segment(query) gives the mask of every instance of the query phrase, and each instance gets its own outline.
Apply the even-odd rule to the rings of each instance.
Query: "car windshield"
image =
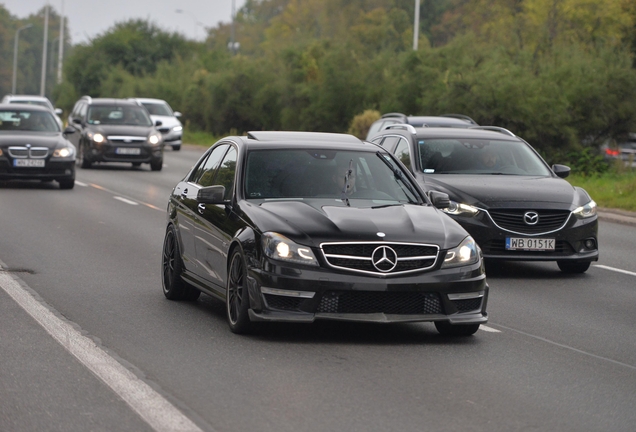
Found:
[[[151,115],[166,116],[173,116],[172,111],[168,105],[164,103],[141,103],[148,111]]]
[[[427,174],[473,174],[496,175],[501,174],[512,175],[551,176],[549,169],[545,164],[528,145],[519,141],[498,140],[433,138],[418,140],[418,148],[421,170]]]
[[[98,105],[90,107],[88,114],[88,123],[98,125],[98,124],[111,125],[124,125],[151,126],[152,122],[146,110],[140,106],[132,105],[121,106],[117,105]]]
[[[60,130],[57,122],[50,112],[42,111],[16,110],[0,110],[0,131],[14,131],[59,132]]]
[[[245,177],[245,190],[247,199],[294,199],[325,198],[343,202],[350,206],[350,201],[364,200],[372,206],[376,204],[383,205],[420,202],[413,186],[406,178],[405,173],[386,153],[315,149],[309,150],[294,150],[284,149],[262,150],[258,149],[248,153]]]

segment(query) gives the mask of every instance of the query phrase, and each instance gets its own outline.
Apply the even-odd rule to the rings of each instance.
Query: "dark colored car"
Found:
[[[25,104],[0,104],[0,180],[33,179],[44,181],[57,181],[61,189],[73,189],[75,181],[75,147],[66,138],[65,134],[61,130],[52,112],[47,108]]]
[[[571,170],[565,165],[549,166],[527,142],[505,129],[494,127],[477,127],[466,129],[436,128],[414,128],[408,125],[393,125],[373,138],[373,142],[380,144],[399,159],[415,176],[420,186],[426,191],[440,191],[450,195],[451,205],[444,211],[464,227],[478,243],[486,259],[501,260],[556,261],[561,270],[568,273],[584,273],[599,256],[597,235],[598,225],[595,203],[584,189],[571,186],[565,179]]]
[[[369,140],[380,131],[391,125],[398,124],[408,124],[415,127],[449,127],[466,128],[478,125],[471,117],[459,114],[446,114],[438,116],[410,116],[400,113],[388,113],[383,115],[380,119],[374,122],[369,129],[366,139]]]
[[[161,122],[153,123],[146,109],[134,102],[125,99],[95,98],[85,96],[76,102],[72,112],[69,116],[68,125],[75,129],[76,133],[70,137],[78,150],[77,163],[83,168],[90,168],[94,163],[103,162],[127,162],[138,168],[143,162],[149,164],[152,171],[162,170],[163,162],[164,144],[161,133],[157,131],[156,126],[161,126]]]
[[[167,211],[167,226],[163,249],[162,270],[163,293],[170,300],[197,300],[200,291],[225,301],[229,327],[238,334],[246,331],[257,321],[280,321],[308,323],[318,319],[377,322],[381,323],[433,321],[441,334],[473,335],[487,319],[486,308],[488,290],[480,251],[466,231],[437,208],[448,205],[448,197],[441,193],[433,196],[434,206],[399,162],[382,148],[349,135],[294,132],[251,132],[245,137],[226,137],[210,148],[171,193]]]

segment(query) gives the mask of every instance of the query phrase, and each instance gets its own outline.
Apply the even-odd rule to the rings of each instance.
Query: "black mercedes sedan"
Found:
[[[60,189],[73,189],[75,181],[75,148],[72,143],[67,140],[52,112],[46,108],[28,104],[0,104],[0,180],[27,180],[58,181]]]
[[[562,165],[549,166],[527,142],[505,129],[491,126],[477,126],[465,129],[435,128],[417,128],[405,124],[391,126],[374,137],[373,141],[395,155],[415,176],[424,191],[440,191],[448,194],[451,200],[450,206],[443,210],[467,230],[482,249],[485,258],[494,261],[516,260],[533,261],[555,261],[564,273],[584,273],[599,256],[597,235],[598,227],[596,204],[584,189],[570,185],[564,178],[570,174],[569,167]]]
[[[321,319],[386,323],[432,321],[440,333],[457,336],[474,334],[487,319],[486,309],[488,289],[480,250],[470,235],[458,224],[438,209],[448,205],[448,198],[443,192],[427,197],[397,159],[380,147],[348,135],[294,132],[251,132],[246,136],[233,136],[220,140],[207,151],[171,193],[167,209],[167,223],[162,256],[162,280],[164,296],[172,300],[196,300],[202,292],[224,301],[230,329],[236,333],[246,332],[259,321],[279,321],[308,323]]]

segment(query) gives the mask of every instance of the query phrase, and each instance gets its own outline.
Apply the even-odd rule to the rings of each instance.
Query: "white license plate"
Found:
[[[15,167],[45,167],[45,160],[43,159],[14,159],[14,163],[13,163]]]
[[[116,154],[127,155],[138,155],[142,152],[140,148],[128,148],[126,147],[122,148],[120,147],[115,149]]]
[[[507,237],[506,240],[506,250],[518,250],[541,251],[555,251],[555,239],[545,238],[511,238]]]

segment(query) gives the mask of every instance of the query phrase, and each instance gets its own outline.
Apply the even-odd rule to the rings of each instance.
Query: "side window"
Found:
[[[79,110],[78,117],[83,118],[81,119],[85,118],[87,111],[88,106],[86,103],[82,103],[79,108]]]
[[[197,168],[194,172],[191,178],[191,181],[204,187],[213,185],[214,177],[217,169],[223,157],[227,151],[229,146],[226,144],[222,144],[212,149],[208,156]]]
[[[237,160],[237,152],[235,148],[231,146],[219,168],[215,181],[215,184],[225,186],[225,193],[224,200],[229,200],[232,194],[235,180],[235,176]]]
[[[395,156],[411,171],[411,158],[410,149],[408,143],[405,139],[400,139],[400,140],[394,152]]]
[[[379,144],[383,147],[388,151],[391,152],[397,142],[398,142],[399,138],[394,136],[388,136]]]

